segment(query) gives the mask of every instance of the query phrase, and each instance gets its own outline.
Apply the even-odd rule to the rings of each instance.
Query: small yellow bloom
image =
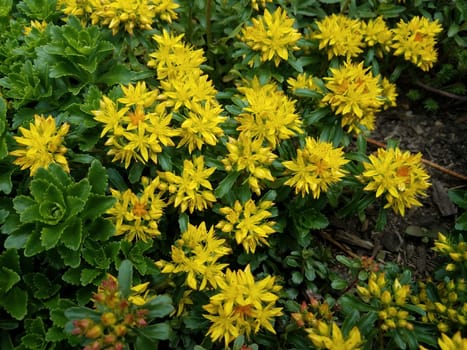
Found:
[[[9,154],[17,158],[12,162],[20,166],[22,170],[29,168],[32,177],[40,167],[46,168],[52,163],[58,164],[67,172],[69,172],[68,162],[64,155],[67,149],[63,144],[64,138],[69,130],[69,124],[62,124],[57,131],[56,120],[51,116],[46,117],[35,115],[34,122],[29,123],[29,130],[23,127],[19,127],[19,131],[23,136],[13,136],[20,147]]]
[[[363,163],[365,170],[362,175],[363,179],[367,184],[364,190],[371,191],[375,191],[377,197],[381,197],[384,193],[387,203],[384,208],[392,207],[393,211],[403,216],[406,208],[423,205],[417,199],[418,196],[426,196],[426,190],[430,185],[428,181],[429,177],[428,173],[421,167],[421,153],[413,155],[409,151],[403,152],[398,148],[392,148],[387,150],[379,148],[376,155],[369,155],[369,162]]]
[[[261,52],[261,61],[264,62],[273,60],[276,68],[282,60],[287,60],[289,56],[289,52],[300,49],[296,45],[297,41],[301,38],[301,34],[293,27],[295,21],[288,17],[286,11],[279,7],[271,14],[266,8],[262,17],[252,19],[252,25],[243,28],[241,40],[245,42],[252,50]],[[250,61],[251,66],[254,63]]]
[[[438,21],[439,20],[431,21],[425,17],[415,16],[408,23],[401,19],[396,28],[393,29],[393,42],[392,46],[395,50],[393,55],[402,55],[404,59],[415,64],[424,71],[428,71],[437,60],[437,51],[435,47],[436,43],[436,35],[442,31],[442,27]]]
[[[349,161],[344,158],[343,148],[334,148],[331,143],[320,141],[310,137],[306,137],[304,149],[298,149],[296,159],[282,162],[287,171],[284,173],[292,175],[284,184],[295,188],[295,193],[304,196],[311,191],[313,198],[318,198],[322,192],[326,192],[330,185],[339,182],[346,172],[342,167]]]

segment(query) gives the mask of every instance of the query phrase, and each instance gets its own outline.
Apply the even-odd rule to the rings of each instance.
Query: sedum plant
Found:
[[[154,348],[181,349],[387,349],[451,348],[465,345],[465,268],[462,214],[453,233],[438,236],[434,251],[447,259],[430,280],[417,280],[410,270],[366,257],[335,256],[323,240],[335,218],[364,220],[369,206],[379,211],[374,230],[383,229],[389,210],[401,216],[421,205],[431,183],[421,161],[422,155],[404,151],[390,140],[386,148],[370,151],[365,141],[374,129],[379,113],[397,105],[405,75],[422,77],[436,70],[445,56],[441,42],[462,44],[462,2],[440,2],[442,11],[426,0],[409,1],[215,0],[204,1],[142,0],[136,1],[0,0],[0,243],[0,348],[8,350],[43,349],[125,350]],[[466,207],[460,191],[450,194],[457,206]]]

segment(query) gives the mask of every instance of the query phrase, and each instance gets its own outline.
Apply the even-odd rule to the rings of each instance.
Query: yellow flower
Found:
[[[262,8],[266,7],[266,3],[270,3],[274,0],[251,0],[251,7],[257,11],[259,11],[259,6],[263,7]]]
[[[133,304],[139,306],[141,306],[145,304],[155,297],[155,296],[148,297],[149,292],[148,287],[149,286],[149,282],[144,282],[146,283],[139,284],[135,286],[131,287],[131,293],[129,297],[128,295],[128,301]]]
[[[31,20],[30,22],[31,26],[28,26],[24,28],[24,33],[25,35],[29,35],[33,29],[34,29],[40,32],[44,32],[48,24],[44,19],[42,22],[40,22],[36,20]]]
[[[293,27],[295,21],[288,17],[286,11],[279,7],[271,14],[266,8],[262,17],[252,19],[252,25],[243,28],[241,40],[245,42],[252,50],[261,52],[261,61],[265,62],[273,60],[276,67],[278,66],[281,60],[288,60],[289,52],[300,49],[296,45],[297,41],[301,38],[301,34]],[[250,61],[249,64],[252,65],[254,61]]]
[[[203,316],[212,322],[207,334],[208,334],[214,342],[223,338],[227,349],[229,343],[240,335],[245,335],[248,337],[252,332],[257,333],[262,327],[275,334],[275,331],[272,324],[275,317],[282,315],[282,308],[274,307],[274,305],[279,298],[277,294],[280,291],[281,287],[275,284],[275,277],[269,276],[256,282],[248,264],[244,270],[232,271],[228,268],[224,277],[219,283],[219,292],[210,297],[210,303],[202,307],[209,313]]]
[[[115,235],[124,235],[126,240],[131,241],[136,239],[140,239],[146,242],[150,239],[161,234],[158,227],[158,223],[163,214],[163,209],[166,205],[162,199],[160,194],[154,194],[159,185],[159,178],[156,178],[150,182],[147,178],[143,177],[141,182],[143,186],[143,191],[138,195],[134,193],[129,189],[123,192],[111,189],[112,196],[117,200],[114,206],[106,212],[111,216],[116,227],[116,231]]]
[[[208,101],[206,103],[202,104],[195,103],[191,105],[192,109],[189,111],[188,116],[182,123],[180,127],[180,133],[181,139],[177,147],[178,148],[188,144],[188,151],[190,154],[196,149],[201,150],[204,144],[212,146],[216,145],[218,138],[224,135],[223,129],[219,125],[227,118],[222,116],[221,117],[222,109],[218,103],[212,103]]]
[[[32,177],[40,167],[46,168],[52,163],[59,164],[67,173],[69,170],[67,160],[64,155],[67,149],[63,144],[64,138],[69,130],[69,124],[62,124],[57,131],[56,120],[51,116],[45,117],[41,115],[34,115],[34,122],[29,123],[29,130],[23,127],[19,127],[19,131],[23,136],[13,136],[20,148],[9,153],[16,158],[13,163],[20,166],[22,170],[29,168]]]
[[[85,17],[89,15],[93,12],[93,4],[94,0],[57,0],[57,8],[67,15],[72,15],[78,17]]]
[[[154,35],[152,38],[158,43],[158,49],[150,54],[151,59],[148,62],[148,66],[156,68],[158,80],[169,79],[176,79],[191,74],[202,75],[202,71],[199,67],[206,60],[202,49],[194,50],[191,45],[183,42],[183,38],[184,34],[176,35],[172,33],[168,32],[164,29],[160,35]]]
[[[170,23],[174,20],[178,18],[178,14],[175,12],[180,6],[178,3],[172,0],[152,0],[152,2],[156,16],[157,16],[164,21]]]
[[[350,331],[348,336],[344,337],[338,325],[334,322],[332,322],[332,329],[331,334],[321,334],[313,329],[307,329],[309,339],[313,342],[314,345],[320,349],[339,350],[360,350],[363,343],[359,329],[357,327],[353,327]]]
[[[262,85],[256,76],[250,83],[250,86],[238,87],[238,89],[245,97],[247,106],[243,108],[243,112],[235,118],[240,124],[237,129],[243,134],[249,135],[249,137],[260,140],[260,142],[267,141],[270,145],[272,149],[275,149],[279,142],[290,138],[304,131],[301,128],[302,122],[295,110],[295,101],[288,98],[282,91],[278,90],[277,84],[269,83]]]
[[[343,56],[347,58],[356,57],[362,52],[363,38],[360,21],[355,19],[352,19],[342,14],[334,14],[325,17],[323,20],[315,22],[318,29],[312,36],[312,39],[317,39],[319,42],[319,49],[321,50],[326,49],[329,61],[334,57]]]
[[[179,176],[171,172],[158,172],[161,179],[166,182],[165,186],[170,193],[169,204],[173,203],[175,207],[180,207],[181,212],[185,212],[187,209],[192,213],[196,210],[202,211],[206,209],[214,203],[216,199],[212,191],[212,186],[208,179],[214,172],[216,168],[204,168],[204,157],[200,156],[193,159],[193,161],[188,160],[184,160],[182,174]]]
[[[361,24],[361,28],[364,40],[367,46],[373,47],[379,45],[377,53],[379,57],[382,57],[383,52],[389,52],[392,38],[392,32],[387,26],[382,16],[378,16],[378,17],[374,19],[370,19],[367,23],[363,22]]]
[[[228,172],[233,171],[246,172],[249,186],[251,190],[260,196],[262,185],[261,180],[274,181],[274,178],[268,168],[277,157],[272,151],[270,147],[262,147],[262,143],[261,139],[253,140],[245,134],[240,134],[238,139],[229,138],[229,141],[226,146],[229,153],[226,158],[222,159],[222,162]]]
[[[287,83],[294,94],[296,93],[297,89],[306,89],[314,91],[321,92],[319,87],[314,81],[312,76],[307,73],[299,73],[296,78],[292,78],[292,77],[287,80]]]
[[[439,345],[441,350],[467,350],[467,338],[462,337],[461,332],[459,331],[451,337],[449,337],[445,334],[443,333],[439,339],[438,337],[438,343]]]
[[[156,261],[156,265],[160,268],[162,273],[186,273],[186,285],[190,288],[196,290],[205,290],[208,286],[216,288],[223,278],[224,274],[222,270],[229,264],[220,264],[218,260],[231,252],[231,249],[225,245],[225,239],[216,238],[213,226],[208,231],[204,221],[198,226],[189,224],[187,229],[175,243],[171,249],[171,257],[172,261],[168,262],[163,260]]]
[[[363,62],[356,64],[346,61],[342,67],[330,69],[332,76],[323,78],[327,81],[326,86],[329,92],[323,97],[322,102],[328,103],[333,111],[337,114],[342,115],[342,127],[348,127],[349,131],[361,132],[360,127],[365,126],[368,131],[374,130],[374,113],[379,111],[385,103],[383,95],[383,91],[378,77],[374,77],[368,68],[363,68]]]
[[[255,253],[256,247],[262,244],[269,246],[267,239],[269,235],[275,232],[274,227],[275,221],[267,221],[273,214],[268,210],[275,204],[271,201],[261,201],[257,207],[254,201],[250,199],[243,205],[238,201],[235,202],[233,208],[227,207],[220,208],[220,213],[224,215],[226,220],[218,223],[216,227],[227,233],[234,232],[237,244],[242,244],[247,253]]]
[[[92,24],[98,24],[98,23],[111,29],[113,35],[117,34],[121,28],[123,29],[131,35],[136,27],[142,30],[148,30],[152,29],[153,20],[156,15],[155,7],[152,2],[154,0],[101,0],[99,1],[93,1],[93,10],[91,16]]]
[[[435,47],[436,43],[436,35],[442,31],[442,27],[437,20],[431,21],[424,17],[414,16],[409,22],[405,22],[401,19],[396,28],[393,29],[393,42],[392,46],[395,50],[393,55],[403,55],[405,60],[409,61],[415,64],[424,71],[428,71],[437,60],[437,51]]]
[[[406,208],[423,205],[417,199],[418,196],[426,196],[425,190],[430,186],[429,181],[429,176],[421,165],[421,154],[419,153],[414,155],[407,151],[403,152],[398,148],[392,148],[387,150],[380,148],[377,153],[369,156],[369,162],[363,162],[365,170],[362,175],[363,180],[367,183],[365,190],[375,192],[377,198],[384,194],[387,202],[385,208],[391,207],[396,212],[403,216]]]
[[[130,107],[134,105],[146,107],[153,105],[157,98],[159,93],[157,89],[152,90],[148,90],[144,81],[137,81],[136,85],[130,84],[128,86],[120,85],[122,90],[124,94],[124,97],[119,98],[118,102],[125,104],[126,107]]]
[[[194,71],[183,76],[179,76],[161,81],[161,87],[165,98],[164,105],[171,108],[174,112],[178,111],[181,107],[185,107],[193,111],[195,104],[201,104],[207,101],[214,101],[217,91],[214,87],[212,82],[207,75],[201,75]]]
[[[157,91],[147,91],[144,83],[140,84],[138,83],[135,87],[130,84],[127,88],[121,87],[126,95],[118,100],[127,105],[119,109],[117,104],[107,97],[105,95],[100,102],[100,109],[93,111],[94,119],[104,124],[104,128],[100,136],[108,135],[105,145],[110,148],[107,154],[113,157],[112,161],[123,161],[125,168],[128,168],[132,161],[135,160],[146,164],[150,159],[153,163],[157,163],[157,155],[163,151],[164,147],[175,145],[171,137],[178,135],[178,131],[171,129],[170,125],[172,114],[167,114],[164,105],[158,104],[152,105],[156,98]],[[151,108],[144,107],[151,104]]]
[[[396,89],[396,85],[392,83],[390,83],[388,79],[384,77],[383,77],[380,82],[383,92],[382,90],[382,95],[383,95],[385,99],[383,108],[386,109],[390,107],[395,107],[397,104],[397,97],[398,95]]]
[[[301,193],[302,197],[311,191],[314,198],[318,198],[322,191],[326,192],[331,184],[337,183],[347,172],[341,167],[349,161],[344,158],[343,148],[334,148],[332,144],[327,142],[323,142],[307,136],[305,143],[305,148],[297,150],[297,156],[295,160],[281,162],[287,170],[285,173],[292,175],[284,184],[295,188],[295,194]]]

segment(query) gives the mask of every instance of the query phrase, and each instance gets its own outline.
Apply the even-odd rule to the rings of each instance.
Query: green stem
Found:
[[[212,0],[207,0],[206,3],[205,11],[206,29],[206,38],[207,54],[208,62],[211,67],[213,66],[213,59],[211,51],[212,39],[212,19],[211,21],[212,13]]]

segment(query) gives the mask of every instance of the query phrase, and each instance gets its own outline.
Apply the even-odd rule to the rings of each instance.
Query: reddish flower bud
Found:
[[[100,337],[102,334],[102,328],[98,325],[94,325],[94,326],[87,330],[85,334],[86,337],[92,339],[94,339]]]

